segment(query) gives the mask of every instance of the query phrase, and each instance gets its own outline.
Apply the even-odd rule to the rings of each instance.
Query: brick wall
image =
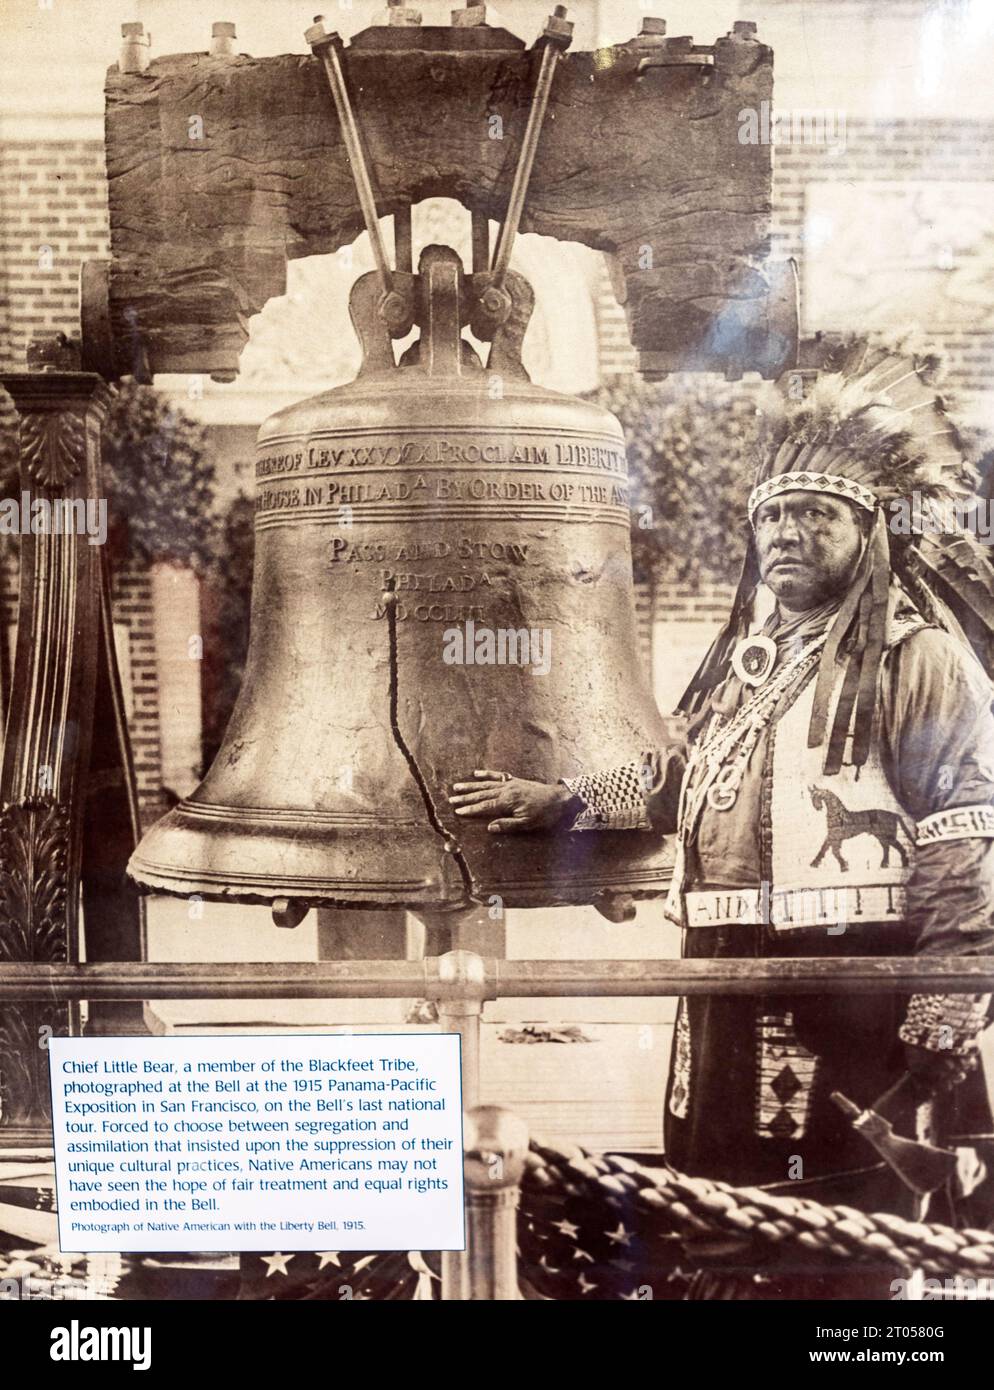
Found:
[[[147,567],[130,564],[119,568],[112,580],[112,600],[114,621],[128,630],[128,662],[131,678],[131,708],[129,724],[142,822],[148,824],[164,811],[161,793],[160,713],[155,635],[155,611],[151,576]]]
[[[655,623],[723,622],[727,616],[734,596],[734,585],[709,581],[704,581],[695,588],[663,583],[658,587],[653,606],[653,618]]]
[[[805,192],[808,183],[841,181],[994,182],[994,121],[910,120],[847,120],[844,150],[836,152],[824,145],[783,145],[775,149],[774,204],[772,251],[776,259],[796,258],[803,264]],[[926,330],[928,339],[941,349],[950,387],[967,395],[991,391],[994,380],[994,332],[987,311],[988,326],[970,330]],[[915,305],[909,304],[909,315],[913,318]]]
[[[771,252],[774,259],[796,258],[803,269],[805,197],[810,182],[849,181],[994,181],[994,122],[937,120],[863,120],[847,120],[844,149],[834,150],[825,145],[779,145],[775,148]],[[943,352],[950,387],[969,395],[990,391],[994,380],[994,330],[989,327],[972,330],[928,331],[927,335]],[[602,371],[606,374],[633,370],[636,357],[628,341],[623,308],[617,304],[605,270],[597,298]]]
[[[729,613],[734,593],[733,585],[703,581],[695,586],[660,583],[653,597],[652,612],[652,639],[650,654],[653,690],[660,709],[667,713],[675,708],[714,638]]]
[[[624,308],[616,299],[606,266],[601,273],[595,300],[595,311],[597,327],[600,371],[602,376],[630,373],[636,369],[637,355],[630,341]]]
[[[78,278],[81,261],[108,255],[108,213],[102,144],[90,141],[6,143],[0,151],[0,367],[21,367],[27,342],[34,333],[59,330],[78,331]]]

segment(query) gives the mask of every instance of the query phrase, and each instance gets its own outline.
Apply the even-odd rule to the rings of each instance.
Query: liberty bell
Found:
[[[279,411],[263,424],[258,437],[255,564],[247,665],[241,692],[217,758],[201,785],[146,833],[130,863],[130,875],[151,890],[244,902],[453,910],[497,895],[512,908],[590,902],[611,894],[656,895],[664,889],[669,867],[661,838],[643,831],[489,834],[484,822],[457,818],[447,802],[453,782],[472,768],[491,767],[546,782],[635,760],[666,739],[637,655],[624,438],[618,420],[597,405],[533,385],[519,355],[534,297],[526,280],[509,270],[498,292],[490,275],[466,274],[454,250],[432,245],[423,252],[417,276],[394,272],[388,295],[373,272],[353,286],[349,309],[364,355],[356,381]],[[421,336],[395,365],[392,342],[415,324]],[[486,366],[461,332],[466,325],[491,346]]]

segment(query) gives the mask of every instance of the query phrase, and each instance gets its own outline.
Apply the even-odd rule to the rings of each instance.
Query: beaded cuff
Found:
[[[560,779],[570,792],[586,803],[586,809],[577,816],[570,828],[575,831],[601,829],[650,829],[650,824],[646,810],[643,763],[633,762],[604,772]]]
[[[976,1036],[985,1026],[991,994],[924,995],[918,994],[911,997],[904,1022],[899,1029],[899,1036],[903,1042],[938,1052],[960,1056],[972,1051]]]

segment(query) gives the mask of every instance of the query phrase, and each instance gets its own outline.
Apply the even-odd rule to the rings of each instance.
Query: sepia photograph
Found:
[[[736,1346],[742,1305],[792,1306],[773,1365],[950,1363],[994,1295],[994,385],[994,7],[990,0],[508,0],[325,0],[232,0],[218,17],[193,0],[0,0],[0,1301],[43,1306],[47,1330],[25,1362],[121,1362],[162,1369],[183,1308],[405,1301],[709,1304],[688,1326]],[[291,1334],[303,1311],[258,1313]]]

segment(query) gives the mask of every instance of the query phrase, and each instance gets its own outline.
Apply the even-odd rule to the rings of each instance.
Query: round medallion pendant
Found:
[[[732,654],[731,663],[734,672],[743,683],[752,687],[758,687],[765,682],[773,670],[777,657],[777,648],[775,642],[769,637],[759,634],[742,639],[736,646]]]
[[[728,810],[735,803],[737,796],[737,786],[716,783],[709,788],[707,794],[708,804],[714,809],[720,811]]]

